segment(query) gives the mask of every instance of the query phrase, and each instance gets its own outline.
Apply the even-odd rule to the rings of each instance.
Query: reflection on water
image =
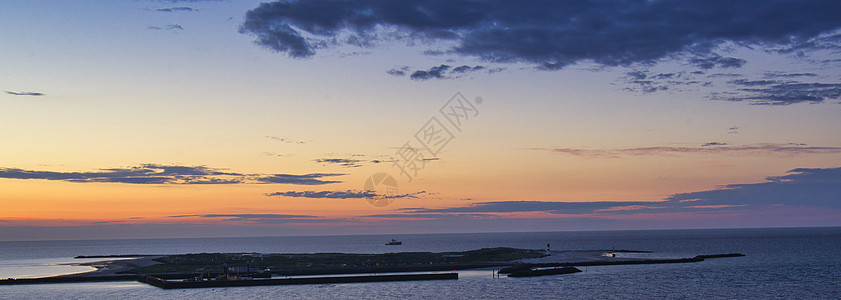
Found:
[[[44,259],[6,260],[0,262],[0,279],[13,278],[28,278],[52,276],[71,274],[86,272],[95,270],[95,268],[87,266],[69,265],[73,264],[98,261],[103,259],[84,259],[62,258],[48,258]]]

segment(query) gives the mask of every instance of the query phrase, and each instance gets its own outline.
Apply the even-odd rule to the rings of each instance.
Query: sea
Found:
[[[136,282],[79,283],[0,286],[0,299],[316,299],[660,299],[841,299],[841,227],[824,228],[702,229],[683,230],[595,231],[511,233],[421,234],[218,238],[140,239],[0,242],[0,278],[43,276],[88,271],[90,267],[73,267],[64,264],[81,261],[72,257],[82,255],[214,253],[224,252],[261,253],[315,253],[322,252],[377,253],[417,251],[460,251],[491,247],[507,247],[542,249],[549,243],[552,251],[575,250],[608,250],[613,249],[653,251],[648,257],[681,258],[704,254],[743,253],[744,257],[710,259],[701,262],[673,264],[581,267],[582,273],[526,278],[495,278],[493,269],[461,270],[457,280],[334,284],[165,290]],[[385,246],[393,238],[403,241],[402,246]]]

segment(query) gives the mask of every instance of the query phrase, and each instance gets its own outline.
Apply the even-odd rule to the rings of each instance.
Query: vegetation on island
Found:
[[[231,269],[243,272],[281,272],[285,270],[306,270],[327,269],[336,270],[402,268],[437,266],[500,265],[523,259],[545,257],[545,251],[499,247],[457,252],[408,252],[372,254],[323,253],[303,254],[270,254],[248,253],[210,253],[171,255],[156,259],[160,264],[136,268],[124,273],[141,274],[193,273],[207,272],[220,273]]]

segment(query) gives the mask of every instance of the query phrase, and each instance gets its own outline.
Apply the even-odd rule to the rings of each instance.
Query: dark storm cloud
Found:
[[[44,96],[45,94],[38,92],[21,92],[9,91],[5,91],[6,94],[17,96]]]
[[[294,191],[278,192],[267,194],[265,196],[280,196],[300,198],[321,199],[351,199],[372,198],[376,198],[380,197],[397,199],[398,198],[416,198],[420,195],[427,193],[424,191],[414,193],[395,195],[380,195],[373,191],[358,191],[348,190],[346,191],[306,191],[300,192]]]
[[[828,168],[824,169],[812,168],[800,168],[787,171],[788,175],[767,177],[766,182],[749,184],[731,184],[718,189],[706,191],[676,194],[666,199],[675,205],[688,205],[704,207],[713,207],[723,205],[775,205],[812,206],[841,208],[841,168]]]
[[[308,185],[315,185],[341,182],[320,180],[320,178],[331,176],[339,176],[344,174],[320,174],[322,173],[299,175],[281,174],[261,175],[234,173],[201,166],[186,166],[147,164],[143,164],[138,166],[129,168],[120,168],[102,169],[92,172],[60,172],[25,170],[17,168],[0,168],[0,178],[11,179],[28,179],[62,181],[81,183],[114,183],[137,184],[237,184],[260,183],[278,183]]]
[[[659,59],[680,56],[689,58],[690,63],[704,69],[736,67],[745,64],[743,59],[722,56],[715,52],[724,43],[782,51],[796,51],[837,48],[841,43],[839,35],[827,34],[841,27],[841,18],[836,17],[841,8],[840,1],[740,1],[718,0],[651,1],[647,0],[517,1],[498,0],[478,1],[463,1],[419,0],[413,1],[361,0],[335,1],[325,0],[266,2],[247,12],[240,30],[256,37],[256,44],[298,58],[314,56],[320,48],[338,43],[353,44],[354,37],[378,41],[388,40],[396,35],[426,41],[452,41],[452,48],[438,51],[479,58],[494,62],[528,62],[547,70],[555,70],[576,62],[589,61],[608,66],[620,66],[638,63],[650,63]],[[435,79],[435,74],[419,75]]]

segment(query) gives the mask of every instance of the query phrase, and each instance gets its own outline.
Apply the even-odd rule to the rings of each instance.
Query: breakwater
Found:
[[[499,274],[509,274],[520,271],[524,271],[536,268],[563,267],[594,266],[624,265],[645,264],[659,264],[700,262],[706,259],[746,256],[740,253],[728,253],[726,254],[700,255],[690,258],[666,259],[644,259],[622,260],[604,260],[561,263],[523,263],[500,269]]]
[[[137,280],[160,288],[167,289],[203,288],[220,287],[264,286],[277,285],[323,284],[344,283],[380,282],[395,281],[447,280],[453,280],[458,279],[458,273],[432,273],[430,274],[412,274],[378,275],[340,276],[314,277],[266,279],[250,279],[226,280],[222,279],[216,280],[179,281],[162,279],[154,276],[141,276]]]
[[[9,285],[32,284],[43,284],[66,283],[97,282],[120,281],[132,281],[137,280],[138,276],[136,275],[113,275],[109,276],[62,276],[38,278],[12,278],[0,280],[0,285]]]

